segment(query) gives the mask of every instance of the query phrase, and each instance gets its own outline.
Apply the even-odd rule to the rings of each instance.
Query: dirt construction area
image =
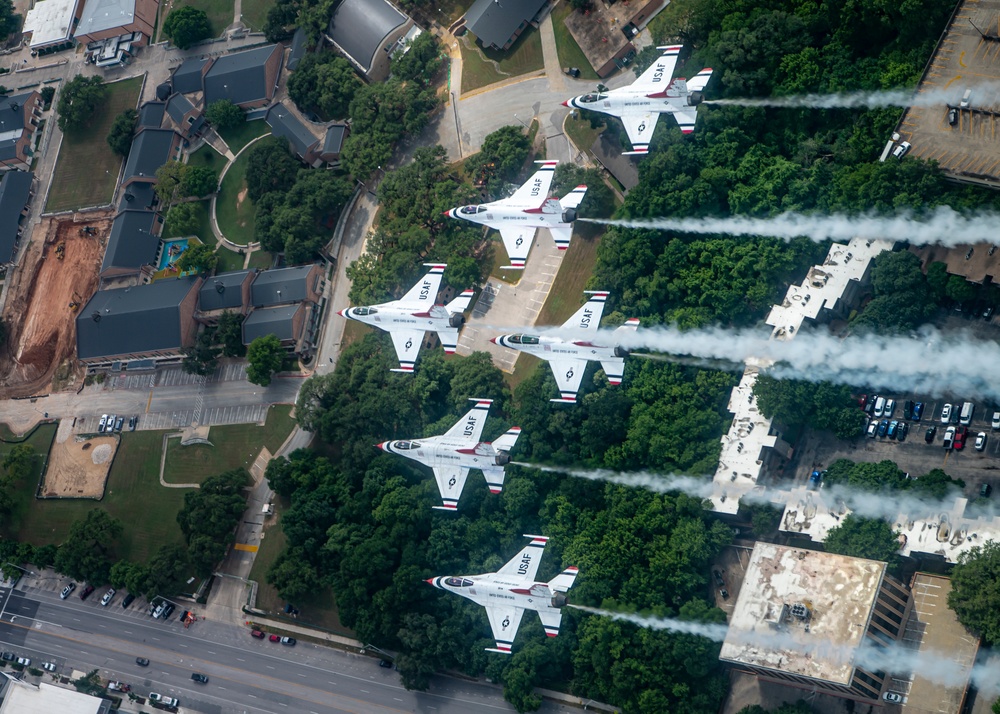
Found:
[[[112,435],[92,437],[78,436],[72,433],[72,420],[63,420],[60,425],[51,448],[42,488],[42,498],[102,498],[106,480],[119,442],[117,437]]]
[[[62,363],[66,364],[61,373],[72,373],[75,362],[75,320],[77,313],[96,290],[105,245],[111,227],[112,213],[104,211],[43,219],[33,231],[28,249],[18,267],[14,270],[2,318],[8,330],[8,337],[0,353],[0,398],[28,396],[49,391],[53,377]]]

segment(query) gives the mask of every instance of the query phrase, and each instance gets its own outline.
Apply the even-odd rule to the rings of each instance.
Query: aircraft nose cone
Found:
[[[344,318],[347,310],[346,308],[341,310],[336,313]]]
[[[452,215],[453,209],[450,209],[442,213],[444,216],[451,217]]]
[[[562,105],[566,107],[569,107],[570,105],[570,100],[565,100],[567,101],[562,102]]]
[[[382,442],[380,443],[375,445],[377,449],[378,448],[384,451],[387,451],[386,446],[387,442]]]
[[[498,341],[498,337],[493,337],[495,338],[491,338],[489,341],[494,344],[498,344],[497,339]]]

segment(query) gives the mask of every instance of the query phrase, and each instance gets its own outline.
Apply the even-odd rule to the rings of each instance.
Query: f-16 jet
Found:
[[[628,356],[628,351],[616,344],[606,345],[583,340],[564,339],[556,336],[537,336],[525,334],[510,334],[491,338],[493,343],[533,355],[550,363],[561,396],[549,401],[567,403],[576,403],[576,398],[588,361],[600,361],[611,385],[620,385],[624,372],[624,357]],[[562,327],[569,330],[593,332],[597,331],[609,293],[602,291],[586,291],[591,297]],[[616,335],[635,330],[639,324],[639,319],[629,319],[612,334]]]
[[[560,200],[548,196],[557,161],[537,161],[540,167],[530,179],[508,198],[480,205],[469,205],[448,210],[445,215],[453,218],[465,220],[499,230],[511,264],[504,269],[523,269],[536,232],[536,228],[548,228],[558,249],[563,250],[567,249],[571,240],[573,224],[577,217],[577,209],[586,194],[587,186],[581,185],[576,187]]]
[[[476,468],[482,471],[490,491],[495,494],[501,492],[505,475],[504,466],[510,462],[510,451],[514,446],[521,431],[520,427],[512,427],[492,443],[479,441],[481,436],[492,400],[488,399],[471,399],[477,404],[443,435],[414,440],[387,441],[377,445],[382,450],[409,458],[432,468],[443,502],[443,506],[434,506],[435,509],[455,511],[470,470]]]
[[[464,324],[464,313],[468,308],[474,293],[473,289],[466,290],[444,307],[435,303],[446,264],[424,264],[432,269],[400,299],[372,306],[354,307],[338,311],[341,316],[367,324],[390,333],[400,364],[399,368],[392,368],[394,372],[412,373],[426,331],[436,331],[447,355],[454,353],[457,345],[459,328]]]
[[[524,610],[533,610],[537,612],[547,636],[554,637],[558,635],[562,615],[560,609],[568,603],[565,594],[573,585],[578,573],[578,567],[568,567],[548,583],[534,581],[548,537],[525,535],[532,540],[522,551],[497,572],[471,576],[443,576],[429,579],[425,581],[438,588],[457,594],[485,607],[496,643],[496,648],[485,648],[489,651],[510,654]]]
[[[623,155],[647,155],[656,124],[661,114],[672,114],[684,135],[693,132],[697,117],[696,106],[703,101],[703,92],[713,72],[711,68],[703,69],[691,79],[677,78],[671,80],[682,45],[659,47],[663,54],[631,85],[613,90],[586,94],[567,100],[563,105],[618,116],[627,133],[633,149]]]

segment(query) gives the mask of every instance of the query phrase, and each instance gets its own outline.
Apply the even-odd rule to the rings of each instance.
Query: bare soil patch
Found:
[[[34,230],[29,247],[14,273],[4,312],[4,321],[9,331],[8,338],[0,351],[0,398],[27,396],[47,392],[54,373],[62,362],[75,358],[75,318],[82,307],[97,289],[99,271],[112,219],[110,210],[43,219]],[[93,229],[91,235],[84,232],[87,227]]]
[[[106,480],[119,442],[117,436],[97,436],[92,438],[82,437],[69,438],[63,441],[56,439],[52,446],[43,484],[42,496],[48,498],[91,498],[100,499],[104,493]]]

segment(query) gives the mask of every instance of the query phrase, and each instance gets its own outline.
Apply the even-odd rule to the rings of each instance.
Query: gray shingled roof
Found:
[[[294,337],[292,320],[299,307],[298,305],[288,305],[263,309],[256,309],[243,321],[243,338],[244,344],[249,345],[255,338],[272,334],[276,335],[279,340],[288,340]]]
[[[385,0],[343,0],[334,11],[330,24],[330,36],[339,48],[368,70],[372,67],[375,54],[381,50],[387,36],[407,20],[406,16]]]
[[[294,71],[305,54],[307,49],[307,34],[303,27],[298,27],[293,35],[290,47],[290,51],[286,65],[289,71]]]
[[[188,123],[185,118],[188,113],[193,111],[195,107],[186,97],[181,94],[173,94],[167,103],[166,107],[166,111],[173,120],[180,126],[185,127],[184,131],[190,133],[197,133],[201,128],[205,122],[204,116],[200,114],[195,117],[193,122]]]
[[[340,153],[343,145],[344,139],[346,135],[346,125],[342,124],[335,124],[328,127],[324,140],[322,153]]]
[[[199,291],[199,309],[206,312],[221,309],[238,309],[242,307],[242,283],[250,272],[249,270],[232,272],[220,274],[206,280]]]
[[[173,129],[161,129],[147,128],[140,131],[133,141],[126,164],[122,182],[124,183],[133,178],[140,177],[147,180],[155,181],[155,172],[170,159],[175,135]]]
[[[155,212],[140,210],[125,210],[118,214],[113,222],[101,272],[114,268],[131,269],[138,270],[142,265],[152,264],[156,259],[159,248],[159,238],[153,234],[156,217]]]
[[[30,172],[15,171],[11,170],[4,173],[0,183],[0,263],[12,262],[14,254],[21,212],[28,201],[32,182],[32,176]]]
[[[148,284],[126,288],[98,291],[81,310],[76,320],[78,356],[82,359],[176,349],[182,345],[180,304],[201,278],[194,276],[162,280]]]
[[[165,106],[164,102],[154,102],[150,101],[141,106],[138,113],[138,127],[160,128],[162,122]]]
[[[0,97],[0,159],[11,159],[16,158],[16,143],[21,138],[25,126],[24,121],[24,106],[31,96],[32,92],[10,96]]]
[[[251,287],[251,304],[256,307],[277,305],[301,301],[307,298],[309,287],[306,281],[309,273],[312,269],[312,265],[305,266],[268,270],[260,272],[255,279]]]
[[[216,60],[204,78],[205,106],[222,99],[228,99],[235,104],[239,104],[266,99],[269,91],[266,73],[266,62],[275,50],[275,44],[249,50],[223,55]]]
[[[175,70],[172,76],[172,91],[185,94],[202,91],[202,73],[204,66],[211,60],[192,58],[185,61]]]
[[[294,150],[298,155],[303,156],[308,152],[310,148],[318,143],[318,139],[311,133],[306,125],[298,119],[289,108],[282,103],[277,103],[270,108],[266,116],[266,122],[271,127],[273,135],[288,139],[291,143]]]
[[[151,209],[156,204],[156,197],[154,184],[143,182],[134,182],[125,189],[118,207],[119,211],[132,210],[142,211]]]
[[[533,19],[547,0],[505,0],[501,3],[494,0],[477,0],[465,14],[466,25],[485,47],[495,46],[501,49],[522,24]]]

